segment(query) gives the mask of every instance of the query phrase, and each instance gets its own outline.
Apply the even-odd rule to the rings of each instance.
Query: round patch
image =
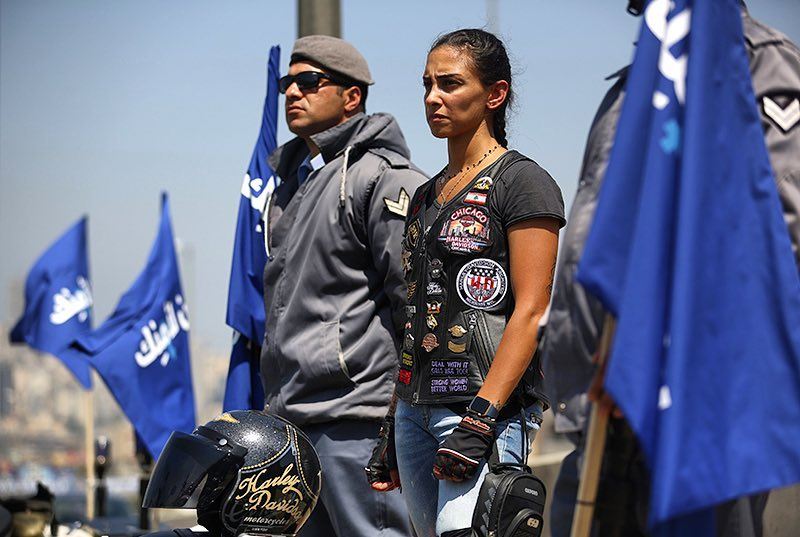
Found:
[[[457,288],[460,299],[466,304],[477,309],[491,309],[502,301],[508,288],[508,276],[500,264],[493,260],[485,258],[479,258],[466,263],[459,272],[457,278]]]

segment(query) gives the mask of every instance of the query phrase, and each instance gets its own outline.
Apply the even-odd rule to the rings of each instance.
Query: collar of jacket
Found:
[[[325,162],[329,162],[335,158],[338,153],[342,152],[356,134],[368,117],[363,113],[359,113],[343,123],[311,136],[312,141],[318,146]],[[290,176],[295,171],[293,166],[298,160],[298,153],[303,152],[305,157],[308,151],[305,141],[301,137],[296,137],[278,148],[269,156],[268,163],[278,176],[285,178]]]

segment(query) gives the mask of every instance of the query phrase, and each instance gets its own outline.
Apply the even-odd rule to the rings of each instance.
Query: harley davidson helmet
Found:
[[[246,410],[224,413],[189,434],[176,431],[172,433],[155,466],[143,500],[143,507],[196,509],[199,523],[211,532],[230,537],[245,533],[258,536],[277,535],[295,535],[310,515],[318,499],[321,485],[321,471],[319,458],[309,439],[291,423],[281,417],[259,411]]]

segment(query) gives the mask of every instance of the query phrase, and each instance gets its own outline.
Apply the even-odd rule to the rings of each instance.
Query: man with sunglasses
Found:
[[[266,334],[262,349],[261,372],[269,410],[292,421],[308,435],[320,456],[323,476],[320,503],[301,532],[302,537],[398,536],[411,534],[405,503],[399,493],[381,494],[370,489],[362,467],[369,458],[391,397],[405,315],[406,290],[401,259],[404,222],[411,195],[427,179],[409,160],[410,153],[396,120],[389,114],[365,115],[367,89],[373,82],[366,60],[350,43],[326,35],[298,38],[292,52],[288,74],[280,79],[280,91],[285,94],[285,116],[288,128],[297,137],[277,149],[268,159],[280,180],[265,209],[266,243],[269,260],[264,271]]]

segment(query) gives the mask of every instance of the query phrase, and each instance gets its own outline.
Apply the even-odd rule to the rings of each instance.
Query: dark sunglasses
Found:
[[[281,94],[285,94],[289,87],[295,82],[300,90],[306,90],[318,87],[320,80],[325,79],[329,80],[332,82],[337,83],[336,79],[330,75],[322,72],[312,71],[306,71],[293,75],[287,75],[280,78],[279,83],[279,90]]]

